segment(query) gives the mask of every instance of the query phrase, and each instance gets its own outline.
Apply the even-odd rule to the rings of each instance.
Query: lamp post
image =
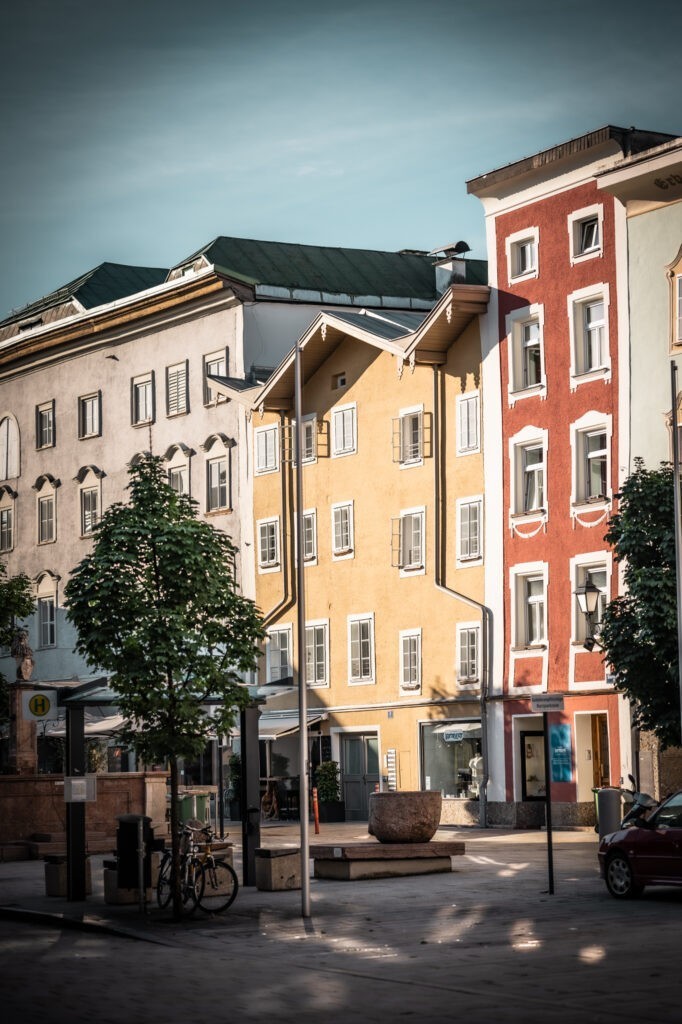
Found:
[[[601,650],[601,646],[594,635],[594,628],[593,617],[596,611],[600,595],[600,591],[590,578],[586,582],[576,589],[574,593],[577,599],[581,613],[585,616],[587,623],[589,632],[585,639],[583,646],[590,652],[596,647]]]

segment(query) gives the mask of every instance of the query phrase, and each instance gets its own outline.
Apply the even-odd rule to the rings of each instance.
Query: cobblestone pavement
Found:
[[[106,907],[99,882],[101,858],[93,858],[93,894],[84,905],[45,897],[41,862],[0,863],[0,947],[3,963],[0,992],[3,1019],[9,1022],[155,1024],[208,1020],[300,1022],[375,1022],[419,1018],[435,1022],[471,1019],[477,1022],[664,1022],[681,1020],[676,979],[681,946],[682,890],[648,890],[640,901],[622,903],[609,897],[598,875],[594,833],[555,832],[555,895],[547,893],[546,836],[540,832],[440,831],[437,838],[463,838],[467,854],[454,860],[451,874],[356,882],[311,881],[311,918],[301,919],[301,892],[268,893],[243,888],[228,913],[212,918],[199,914],[179,925],[154,908],[144,917],[136,907]],[[363,837],[363,826],[324,827],[320,842],[341,842]],[[297,828],[290,826],[263,830],[263,845],[297,844]]]

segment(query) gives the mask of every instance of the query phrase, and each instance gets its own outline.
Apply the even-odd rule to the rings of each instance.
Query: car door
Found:
[[[632,848],[636,861],[636,872],[643,882],[667,884],[682,884],[682,793],[678,793],[663,803],[650,819],[650,828],[638,829],[636,840]]]

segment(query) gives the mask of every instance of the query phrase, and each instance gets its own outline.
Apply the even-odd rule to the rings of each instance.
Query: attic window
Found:
[[[332,389],[336,390],[337,389],[344,388],[347,383],[346,371],[333,375],[332,380]]]
[[[25,332],[31,330],[35,328],[43,325],[43,321],[42,317],[37,317],[36,319],[30,320],[25,321],[19,324],[19,332]]]

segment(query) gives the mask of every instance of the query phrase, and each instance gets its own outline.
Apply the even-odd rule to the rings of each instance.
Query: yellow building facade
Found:
[[[480,314],[485,311],[490,290],[480,285],[453,284],[430,313],[321,313],[299,341],[302,383],[301,464],[303,491],[303,531],[297,544],[294,390],[296,360],[293,351],[253,399],[251,420],[254,484],[256,598],[268,631],[260,672],[262,689],[269,694],[262,718],[267,752],[264,771],[281,785],[298,773],[298,737],[291,729],[301,664],[307,681],[311,768],[330,758],[338,763],[346,820],[366,820],[368,794],[377,789],[440,789],[444,797],[443,821],[478,820],[478,804],[484,782],[481,754],[486,738],[482,718],[486,636],[484,627],[484,518]],[[299,553],[304,562],[305,643],[298,644],[296,566]]]

